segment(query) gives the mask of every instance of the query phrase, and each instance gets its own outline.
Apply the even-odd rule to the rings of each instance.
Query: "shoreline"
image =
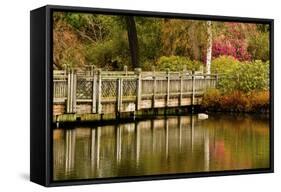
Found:
[[[166,109],[166,113],[164,110],[157,110],[159,112],[151,111],[144,113],[142,110],[142,113],[134,116],[133,113],[125,113],[118,117],[114,117],[114,115],[110,114],[110,118],[104,119],[100,120],[82,117],[84,116],[95,115],[93,114],[76,115],[74,114],[65,114],[68,115],[73,116],[71,120],[66,121],[52,122],[52,129],[61,128],[74,128],[77,126],[85,127],[86,126],[98,126],[113,125],[129,123],[137,122],[147,120],[160,119],[164,119],[168,117],[192,116],[202,113],[209,115],[221,115],[219,114],[236,116],[255,115],[262,116],[267,118],[271,117],[269,111],[263,112],[264,113],[256,112],[248,112],[229,111],[207,110],[203,109],[199,106],[194,106],[193,110],[192,112],[192,107],[183,108],[179,109]]]

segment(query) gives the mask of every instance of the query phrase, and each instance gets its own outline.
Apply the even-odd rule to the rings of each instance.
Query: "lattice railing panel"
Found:
[[[136,80],[125,80],[124,78],[123,83],[123,96],[136,96],[136,92],[137,88]]]
[[[79,99],[91,99],[93,94],[93,82],[90,80],[83,78],[77,78],[76,91],[76,98]]]
[[[102,96],[102,97],[106,98],[107,97],[116,97],[117,95],[117,79],[113,79],[115,80],[102,80],[101,88]]]

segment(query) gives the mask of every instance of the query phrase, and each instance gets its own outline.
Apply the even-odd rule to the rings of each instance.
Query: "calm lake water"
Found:
[[[95,127],[78,127],[71,129],[54,129],[53,134],[53,176],[54,180],[61,180],[82,179],[126,176],[147,175],[198,172],[260,168],[269,168],[269,119],[261,116],[245,115],[234,116],[230,115],[214,114],[216,115],[209,115],[209,119],[203,120],[198,120],[197,116],[180,116],[140,121],[141,122]]]

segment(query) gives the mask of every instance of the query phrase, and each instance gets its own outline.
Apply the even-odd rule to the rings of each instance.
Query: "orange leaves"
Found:
[[[203,98],[202,105],[203,108],[208,110],[215,111],[219,111],[240,112],[268,112],[269,108],[269,91],[253,91],[249,93],[245,93],[240,91],[234,91],[230,93],[222,94],[217,89],[214,89],[207,91]]]
[[[66,23],[62,20],[59,20],[54,23],[53,34],[53,60],[57,67],[61,69],[65,67],[65,65],[70,67],[79,66],[83,66],[85,62],[85,58],[83,52],[83,47],[79,38],[73,28],[72,28]]]

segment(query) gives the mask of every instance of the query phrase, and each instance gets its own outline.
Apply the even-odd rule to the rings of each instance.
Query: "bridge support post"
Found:
[[[135,71],[136,76],[137,74],[136,89],[136,111],[141,109],[141,98],[142,100],[141,95],[142,84],[141,73],[141,68],[136,68]]]
[[[182,106],[182,101],[183,87],[183,80],[185,72],[186,71],[184,71],[180,73],[180,87],[179,102],[179,106]]]
[[[71,74],[70,70],[68,70],[67,79],[67,101],[66,106],[67,110],[66,111],[67,113],[71,113],[71,85],[70,87],[71,83]]]
[[[194,111],[195,97],[195,74],[193,70],[192,73],[192,96],[191,100],[192,100],[191,104],[192,108],[192,114]]]
[[[153,75],[153,89],[152,104],[152,105],[153,110],[156,106],[156,102],[155,104],[156,98],[156,88],[157,84],[155,72],[154,70]]]
[[[97,98],[97,102],[96,107],[97,107],[96,112],[99,114],[101,114],[102,110],[101,102],[102,88],[102,82],[101,73],[101,69],[98,69],[97,73],[98,85],[98,89],[97,94],[98,94]]]
[[[92,113],[97,113],[97,105],[96,107],[97,103],[97,99],[96,101],[97,95],[97,76],[96,71],[93,71],[92,73],[93,77],[92,88]]]
[[[73,70],[73,86],[72,84],[73,88],[73,93],[72,91],[73,95],[72,94],[73,101],[73,105],[72,112],[75,113],[76,113],[76,95],[77,81],[77,77],[76,72],[75,74]]]
[[[118,78],[117,83],[117,100],[116,104],[117,102],[116,111],[119,116],[120,114],[120,113],[122,110],[122,103],[123,87],[123,80],[122,78]]]
[[[170,73],[168,68],[166,71],[167,86],[166,99],[166,108],[169,107],[169,103],[170,91]]]
[[[68,74],[67,91],[67,104],[66,102],[67,108],[67,113],[75,113],[76,111],[76,80],[76,74],[75,74],[73,69],[69,70]]]

